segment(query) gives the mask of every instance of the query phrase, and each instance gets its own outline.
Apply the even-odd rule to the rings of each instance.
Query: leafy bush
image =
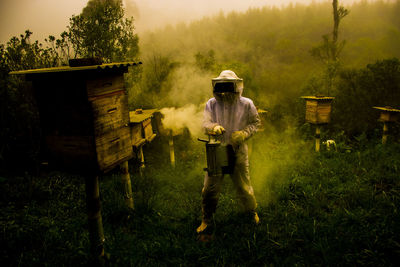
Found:
[[[373,64],[370,64],[365,68],[357,70],[345,70],[341,73],[338,85],[336,97],[333,103],[333,108],[332,115],[334,127],[344,130],[349,136],[356,136],[365,132],[370,136],[379,125],[377,121],[380,112],[371,107],[378,106],[384,107],[389,106],[396,108],[400,108],[400,61],[396,58],[392,59],[380,60]]]

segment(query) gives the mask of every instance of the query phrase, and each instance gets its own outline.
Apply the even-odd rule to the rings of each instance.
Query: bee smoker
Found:
[[[232,174],[234,169],[235,161],[235,157],[233,148],[231,145],[227,145],[221,144],[220,140],[216,140],[216,134],[208,134],[208,140],[204,139],[198,138],[198,141],[205,142],[206,144],[206,149],[207,167],[203,170],[207,171],[209,176],[219,176],[225,174]]]

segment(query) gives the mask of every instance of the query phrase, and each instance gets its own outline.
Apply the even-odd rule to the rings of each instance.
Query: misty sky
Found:
[[[0,44],[4,44],[13,36],[17,36],[22,33],[27,29],[33,31],[32,39],[41,41],[49,35],[55,35],[57,38],[61,32],[65,30],[71,16],[79,14],[86,4],[88,0],[0,0]],[[250,7],[258,7],[268,5],[274,5],[279,7],[292,3],[309,3],[314,2],[311,0],[125,0],[130,14],[135,16],[135,25],[138,32],[169,24],[173,24],[183,21],[188,21],[201,18],[202,16],[211,15],[218,13],[222,10],[227,11],[235,10],[240,11],[246,10]],[[354,0],[339,0],[340,3],[347,4],[354,2]],[[313,0],[316,2],[331,1],[329,0]]]

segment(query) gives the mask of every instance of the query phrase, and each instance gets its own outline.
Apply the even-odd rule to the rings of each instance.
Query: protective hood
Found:
[[[220,73],[219,77],[215,78],[212,79],[213,94],[214,92],[215,94],[216,88],[220,87],[216,84],[223,83],[233,83],[233,92],[238,93],[241,97],[243,90],[243,79],[239,78],[233,71],[229,70],[225,70]]]

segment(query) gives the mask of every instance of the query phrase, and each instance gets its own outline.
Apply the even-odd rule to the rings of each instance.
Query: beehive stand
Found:
[[[143,150],[143,146],[147,143],[152,142],[156,135],[152,126],[152,120],[154,113],[158,112],[157,109],[146,109],[148,110],[137,109],[137,110],[129,112],[130,120],[130,126],[131,132],[132,144],[136,151],[138,151],[138,155],[140,162],[140,175],[143,175],[144,170],[145,166],[145,162]]]
[[[41,157],[47,160],[50,166],[70,172],[78,173],[85,176],[89,229],[92,255],[100,259],[104,254],[104,238],[100,207],[99,175],[103,174],[120,165],[125,190],[124,194],[128,207],[133,208],[133,202],[131,184],[128,168],[128,160],[133,156],[129,120],[128,103],[123,74],[127,72],[129,66],[135,66],[142,63],[125,62],[96,65],[71,67],[69,66],[11,72],[10,74],[24,75],[26,81],[31,83],[38,108],[43,139],[41,149]]]
[[[383,123],[382,144],[386,144],[389,133],[389,125],[394,122],[398,121],[400,117],[400,111],[399,109],[395,109],[387,106],[388,107],[372,107],[380,111],[380,116],[378,120],[382,122],[384,122]]]
[[[334,97],[316,96],[304,96],[300,98],[306,99],[306,113],[305,118],[306,122],[316,125],[315,134],[315,151],[318,152],[320,151],[320,138],[321,128],[320,130],[321,125],[327,124],[330,122],[331,106],[332,100],[333,102]]]

